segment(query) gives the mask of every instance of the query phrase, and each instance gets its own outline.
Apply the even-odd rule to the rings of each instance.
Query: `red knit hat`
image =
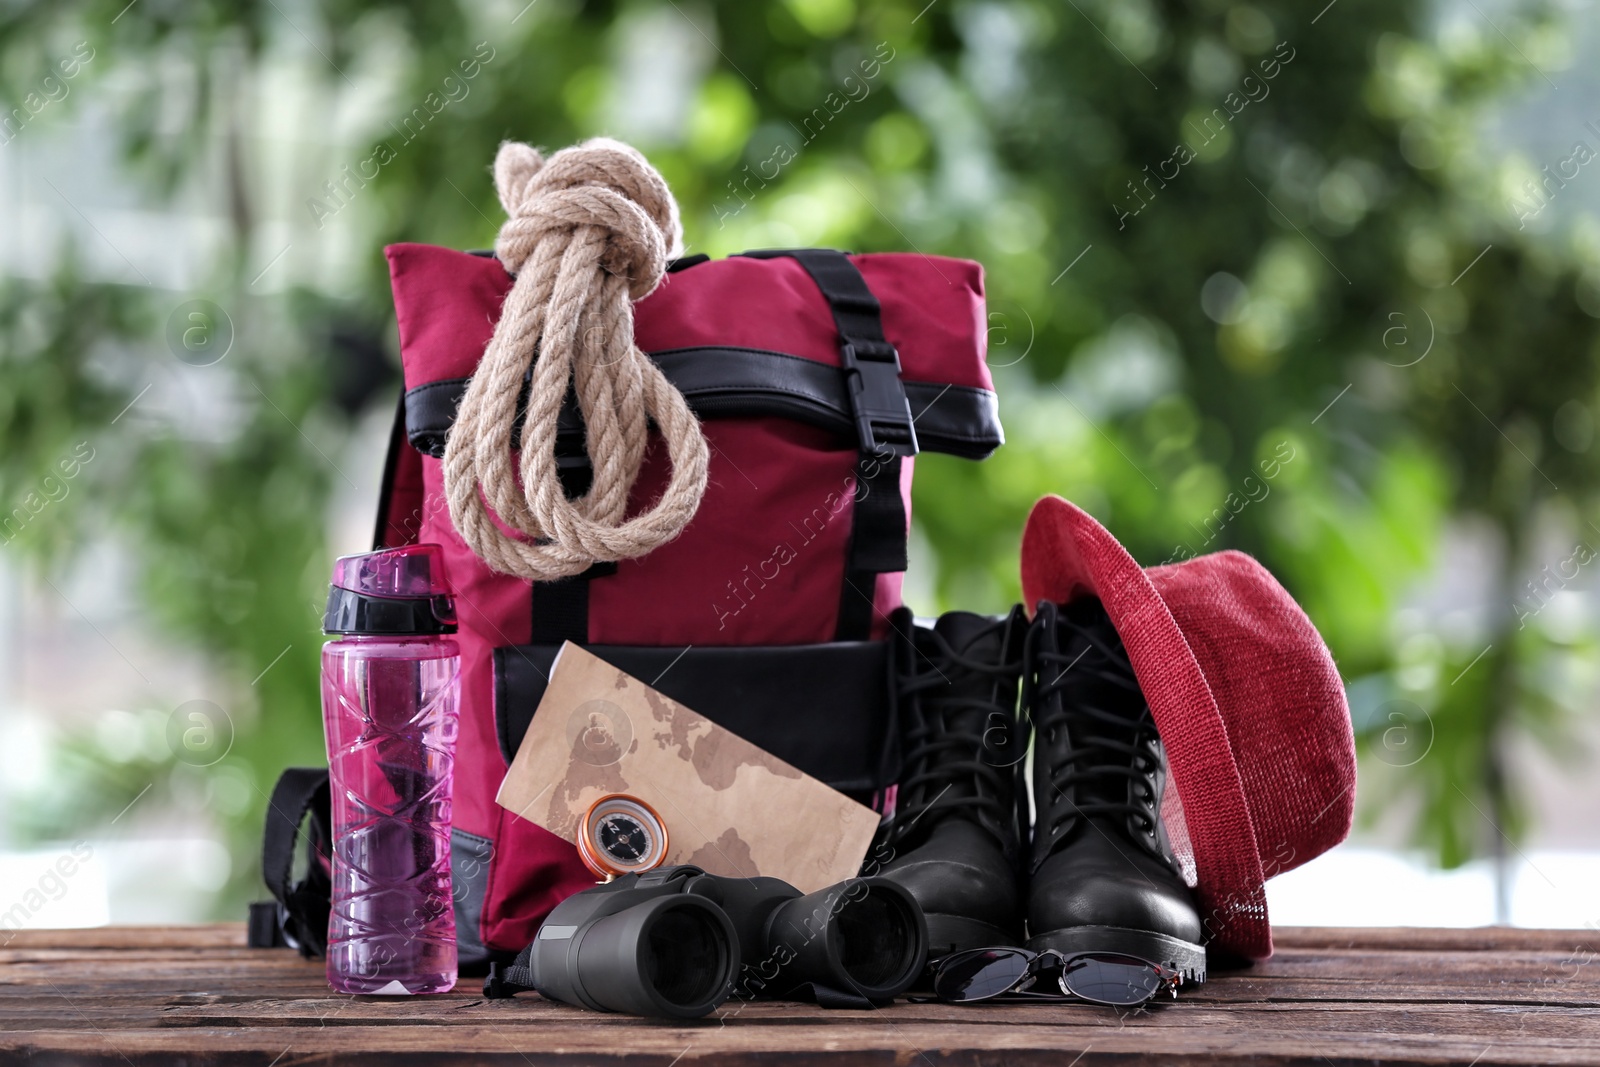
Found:
[[[1165,746],[1171,779],[1162,814],[1187,879],[1195,888],[1211,945],[1249,959],[1265,959],[1272,951],[1263,880],[1308,861],[1346,838],[1353,813],[1356,764],[1351,723],[1342,682],[1327,647],[1303,611],[1265,568],[1243,552],[1224,551],[1146,570],[1094,518],[1061,497],[1047,496],[1036,504],[1027,522],[1021,549],[1021,584],[1030,611],[1041,599],[1063,604],[1084,593],[1099,597],[1122,640]]]

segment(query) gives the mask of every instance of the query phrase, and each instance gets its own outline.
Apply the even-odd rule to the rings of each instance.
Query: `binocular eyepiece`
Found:
[[[880,1003],[908,990],[926,966],[926,922],[915,900],[899,885],[881,878],[855,878],[809,895],[776,878],[736,878],[712,875],[687,865],[623,876],[570,897],[553,910],[530,945],[507,967],[494,969],[485,987],[486,996],[508,996],[528,987],[551,999],[592,1009],[671,1018],[696,1018],[709,1013],[733,995],[744,999],[806,993],[819,997]]]

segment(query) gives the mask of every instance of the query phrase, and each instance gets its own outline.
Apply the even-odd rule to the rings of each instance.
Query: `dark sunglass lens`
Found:
[[[1133,957],[1109,954],[1096,954],[1074,958],[1063,970],[1060,981],[1063,989],[1082,999],[1111,1006],[1130,1006],[1144,1003],[1156,995],[1164,985],[1161,973],[1154,965]]]
[[[975,950],[952,955],[939,964],[934,981],[935,995],[948,1002],[962,1002],[986,999],[1010,991],[1027,972],[1031,954],[1019,950],[1002,948]]]

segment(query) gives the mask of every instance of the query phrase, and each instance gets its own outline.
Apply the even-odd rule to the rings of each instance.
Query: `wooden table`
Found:
[[[1278,954],[1265,964],[1187,989],[1172,1005],[1129,1016],[1085,1005],[963,1007],[904,1003],[879,1011],[826,1011],[798,1003],[760,1003],[689,1025],[583,1012],[527,995],[487,1002],[469,978],[455,994],[430,998],[355,998],[331,994],[319,966],[284,950],[248,950],[240,925],[0,933],[0,1063],[169,1065],[228,1064],[505,1064],[692,1063],[1052,1064],[1142,1063],[1363,1064],[1600,1064],[1600,935],[1593,931],[1284,929],[1277,932]]]

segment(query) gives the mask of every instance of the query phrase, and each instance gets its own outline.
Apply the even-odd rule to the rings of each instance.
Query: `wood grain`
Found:
[[[1279,929],[1277,956],[1253,968],[1223,973],[1160,1008],[1127,1016],[1087,1005],[955,1006],[903,1002],[877,1012],[831,1011],[785,1002],[731,1005],[719,1016],[688,1025],[583,1012],[525,995],[510,1001],[485,1001],[471,979],[451,995],[429,998],[351,998],[329,992],[320,967],[285,950],[249,950],[239,924],[0,933],[0,1063],[153,1065],[462,1064],[726,1064],[1000,1065],[1133,1063],[1232,1064],[1600,1064],[1600,936],[1593,931]]]

